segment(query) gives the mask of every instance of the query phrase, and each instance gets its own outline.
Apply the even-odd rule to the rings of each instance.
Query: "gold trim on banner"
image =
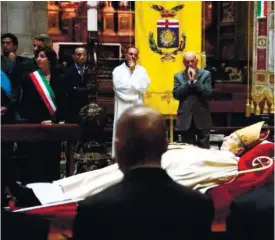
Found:
[[[269,113],[269,108],[267,102],[267,100],[265,100],[264,108],[263,109],[263,113],[265,114]]]
[[[247,98],[246,109],[246,117],[250,117],[251,113],[250,111],[250,107],[249,98]]]
[[[273,114],[274,114],[274,105],[273,102],[270,108],[270,113]]]
[[[259,103],[257,103],[256,106],[256,113],[254,114],[259,115],[261,114],[260,106],[259,108]]]
[[[170,104],[172,99],[173,99],[173,95],[172,91],[157,92],[155,91],[147,91],[144,95],[145,99],[149,99],[152,98],[152,95],[160,95],[161,101],[165,101],[169,104]]]
[[[269,103],[273,103],[274,101],[274,96],[271,89],[265,89],[265,90],[264,94],[267,99],[267,100]]]
[[[255,114],[255,107],[254,102],[255,101],[251,100],[250,109],[250,114]]]
[[[256,103],[260,103],[261,102],[266,98],[269,103],[273,103],[274,101],[274,96],[271,89],[269,87],[262,85],[254,85],[253,88],[251,95],[253,99]]]
[[[257,104],[262,101],[265,97],[264,93],[265,91],[265,86],[261,85],[255,85],[252,87],[252,91],[251,95],[253,99]]]
[[[253,71],[252,80],[251,84],[248,80],[248,84],[250,84],[251,97],[256,105],[255,111],[256,115],[261,114],[261,110],[264,114],[269,113],[274,114],[274,86],[273,73],[269,71],[268,64],[268,58],[271,53],[269,48],[270,40],[269,34],[271,29],[274,29],[271,26],[271,22],[272,14],[274,14],[274,11],[271,11],[271,2],[268,2],[268,13],[266,19],[260,20],[257,17],[257,2],[254,2],[254,11],[253,15],[254,20],[253,35]],[[266,49],[266,58],[264,59],[266,68],[261,70],[257,69],[257,61],[260,61],[259,56],[257,56],[257,49]],[[258,29],[263,27],[260,25],[259,21],[266,21],[267,27],[267,35],[263,36]],[[259,108],[261,103],[262,109]],[[251,110],[254,108],[252,107],[249,109]],[[250,11],[249,7],[247,11]],[[248,109],[248,106],[245,108]]]

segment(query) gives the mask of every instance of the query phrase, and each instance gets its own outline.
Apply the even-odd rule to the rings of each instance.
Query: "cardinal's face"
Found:
[[[235,133],[233,133],[228,136],[224,138],[223,143],[220,149],[221,150],[229,151],[233,153],[237,156],[239,156],[244,150],[244,148],[242,146],[241,141],[237,134]]]

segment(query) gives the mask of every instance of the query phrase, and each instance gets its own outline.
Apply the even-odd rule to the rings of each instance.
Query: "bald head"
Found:
[[[185,52],[183,58],[183,63],[185,66],[187,70],[190,67],[195,69],[196,68],[197,68],[198,59],[196,53],[194,52],[188,51],[190,52]]]
[[[124,172],[133,167],[142,165],[155,164],[160,165],[161,157],[163,153],[167,150],[166,128],[160,113],[153,109],[145,106],[138,106],[127,109],[120,118],[117,123],[117,133],[115,143],[116,154],[119,165]]]

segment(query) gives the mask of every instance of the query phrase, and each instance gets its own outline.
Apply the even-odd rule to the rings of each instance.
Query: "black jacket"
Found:
[[[80,119],[79,118],[79,112],[82,107],[88,104],[88,98],[87,83],[89,79],[89,75],[86,69],[83,76],[79,74],[77,69],[74,64],[72,67],[68,68],[65,74],[65,78],[67,97],[67,102],[68,106],[66,116],[66,122],[73,123],[79,123]]]
[[[26,78],[22,83],[22,97],[20,107],[20,116],[24,119],[29,123],[40,123],[45,120],[51,120],[54,122],[64,121],[65,117],[66,106],[66,93],[65,88],[64,77],[61,70],[57,68],[51,70],[51,75],[50,84],[56,97],[56,101],[55,103],[57,108],[56,112],[52,117],[50,114],[42,99],[34,85],[29,75]]]
[[[7,95],[3,89],[1,87],[1,106],[5,107],[7,108],[7,112],[3,115],[1,117],[1,124],[9,124],[14,123],[15,119],[15,115],[16,107],[18,100],[18,88],[16,88],[16,85],[12,77],[14,71],[15,63],[7,57],[2,55],[1,56],[1,69],[7,76],[11,84],[12,89],[11,94],[11,96],[7,96]]]
[[[252,240],[264,239],[265,240],[274,240],[274,184],[271,184],[258,188],[237,198],[232,202],[230,211],[230,215],[227,220],[227,227],[228,239],[241,240],[247,239]]]
[[[75,220],[73,231],[74,240],[93,239],[149,239],[147,240],[175,239],[198,240],[203,238],[207,240],[211,230],[211,224],[214,212],[213,205],[211,201],[208,197],[197,192],[182,186],[174,182],[162,168],[137,168],[127,173],[121,182],[105,190],[94,196],[92,196],[79,203],[78,214]]]
[[[212,93],[211,79],[211,75],[209,71],[205,70],[197,70],[197,81],[193,84],[189,84],[187,77],[186,71],[180,72],[174,75],[174,84],[173,95],[175,99],[179,101],[178,112],[176,124],[175,129],[181,131],[186,131],[190,128],[192,119],[193,118],[196,125],[197,129],[204,130],[210,130],[212,126],[212,120],[210,112],[208,106],[208,100]]]
[[[36,240],[47,240],[50,229],[50,225],[49,221],[45,219],[40,216],[30,215],[25,214],[27,213],[22,213],[8,212],[2,208],[1,211],[1,239],[6,240],[17,240],[21,239]]]

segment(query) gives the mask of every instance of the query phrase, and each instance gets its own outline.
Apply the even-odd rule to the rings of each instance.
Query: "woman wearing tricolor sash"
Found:
[[[47,48],[43,48],[36,51],[35,57],[38,68],[38,70],[29,74],[22,87],[23,88],[22,101],[22,117],[27,120],[28,123],[39,123],[47,125],[64,122],[66,95],[64,83],[64,78],[60,70],[56,68],[57,60],[56,53],[51,49]],[[29,156],[29,163],[27,167],[27,182],[48,181],[59,179],[60,175],[60,153],[61,151],[59,142],[48,142],[44,141],[38,143],[30,144],[30,149],[28,149]]]

